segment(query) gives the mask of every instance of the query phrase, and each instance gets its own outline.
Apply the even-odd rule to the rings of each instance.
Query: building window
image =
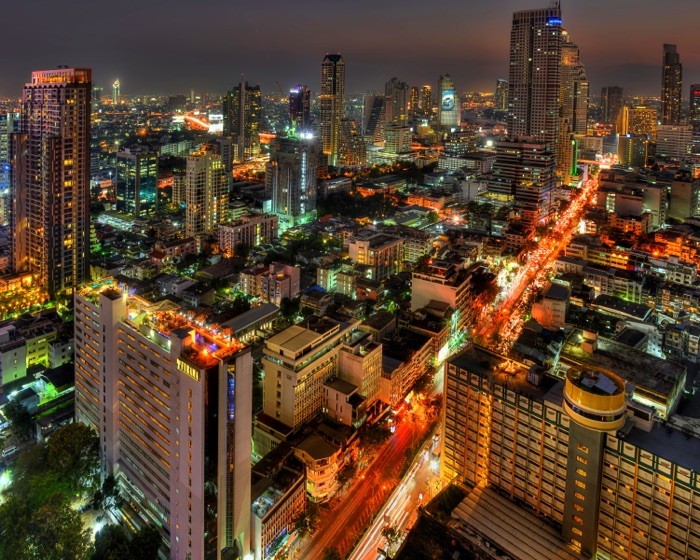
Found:
[[[575,482],[576,486],[584,490],[586,489],[586,484],[583,482],[579,480],[576,480]]]

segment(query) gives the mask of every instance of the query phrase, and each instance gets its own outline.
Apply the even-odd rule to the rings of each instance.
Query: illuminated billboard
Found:
[[[455,103],[456,91],[453,89],[446,89],[441,91],[441,111],[453,111],[455,108]]]

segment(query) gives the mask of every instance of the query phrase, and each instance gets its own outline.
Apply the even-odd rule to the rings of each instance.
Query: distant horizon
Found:
[[[426,11],[422,5],[395,0],[379,3],[362,0],[330,6],[319,0],[300,0],[261,10],[257,5],[208,0],[195,7],[180,0],[122,1],[116,11],[114,6],[85,0],[74,0],[68,9],[58,3],[43,5],[37,18],[36,7],[15,1],[6,11],[6,22],[33,22],[28,41],[24,25],[8,25],[4,33],[7,44],[23,45],[12,58],[4,61],[0,87],[0,97],[17,99],[33,70],[50,69],[62,64],[91,67],[95,84],[108,91],[118,77],[125,96],[187,94],[194,87],[197,92],[224,92],[240,82],[241,74],[268,93],[275,94],[278,81],[283,91],[301,82],[318,93],[321,61],[326,52],[341,52],[346,62],[347,92],[382,91],[385,82],[395,76],[411,85],[436,84],[439,74],[451,73],[459,91],[492,91],[498,78],[507,78],[508,48],[513,11],[546,7],[550,0],[503,0],[496,5],[488,0],[436,0]],[[700,3],[695,0],[672,0],[663,4],[655,0],[579,0],[562,2],[564,26],[580,49],[594,96],[605,86],[621,85],[627,95],[659,96],[663,43],[677,44],[684,70],[683,89],[686,100],[691,84],[700,82],[700,41],[694,40],[696,23],[700,18]]]

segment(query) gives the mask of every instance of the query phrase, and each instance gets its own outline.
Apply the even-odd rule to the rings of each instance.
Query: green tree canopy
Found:
[[[94,493],[99,487],[100,468],[99,455],[99,436],[89,427],[80,423],[72,423],[56,431],[48,441],[47,450],[47,467],[61,476],[76,493]]]

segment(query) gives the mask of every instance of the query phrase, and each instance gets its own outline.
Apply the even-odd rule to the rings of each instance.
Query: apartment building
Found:
[[[240,217],[232,222],[218,225],[218,241],[220,250],[224,253],[235,255],[243,248],[249,249],[259,246],[264,243],[268,243],[277,236],[278,224],[278,217],[273,215],[261,214],[249,214]]]

